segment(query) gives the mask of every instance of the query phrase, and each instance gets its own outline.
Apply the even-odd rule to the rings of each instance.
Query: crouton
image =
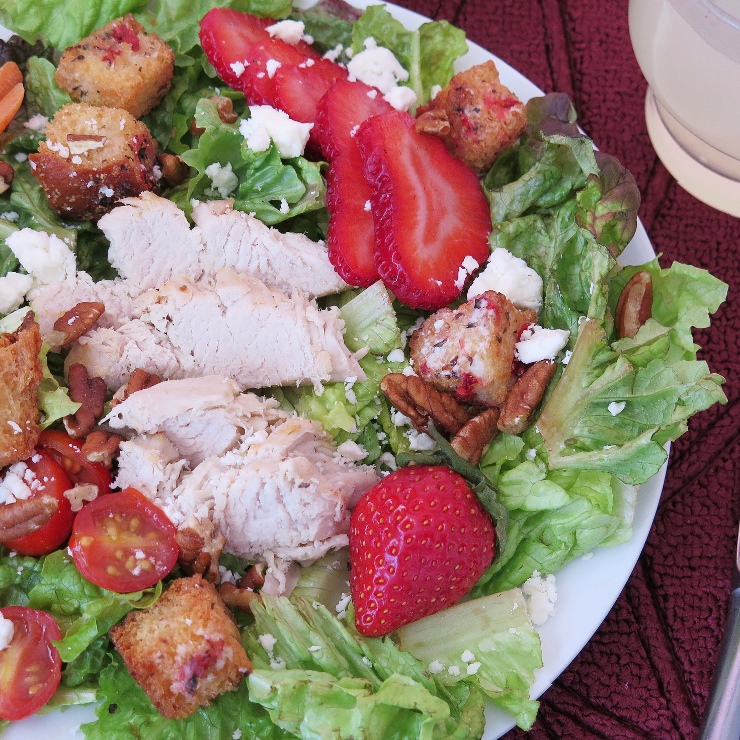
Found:
[[[236,688],[245,675],[252,671],[252,665],[240,642],[238,629],[231,615],[213,586],[197,574],[189,578],[176,579],[159,600],[149,608],[129,613],[123,622],[113,627],[109,634],[132,676],[147,694],[156,708],[164,717],[181,719],[194,713],[199,707],[208,705],[217,695]]]
[[[55,76],[55,81],[76,102],[126,109],[134,118],[140,118],[157,106],[170,88],[174,66],[174,54],[168,45],[154,33],[146,34],[144,28],[130,14],[112,21],[78,43],[66,49],[62,55]]]
[[[505,296],[495,291],[487,291],[454,309],[444,307],[426,319],[419,329],[414,332],[409,342],[413,367],[422,378],[440,390],[453,393],[459,401],[487,407],[501,407],[516,379],[513,373],[516,343],[522,328],[537,321],[537,314],[532,310],[520,311]]]
[[[431,101],[417,110],[417,130],[439,136],[452,154],[461,159],[478,172],[489,169],[499,153],[514,143],[526,126],[526,112],[523,104],[511,91],[500,83],[498,72],[492,60],[454,75],[448,84]]]
[[[38,422],[39,415],[37,398],[38,390],[42,377],[42,367],[39,355],[42,340],[39,329],[32,312],[28,312],[21,325],[15,332],[0,334],[0,468],[28,458],[31,454],[40,434]]]
[[[73,220],[95,220],[113,208],[120,199],[139,195],[143,191],[154,190],[158,184],[156,163],[157,144],[145,124],[135,119],[124,109],[95,106],[82,103],[72,103],[63,106],[46,126],[46,140],[39,145],[38,152],[30,155],[31,169],[48,197],[52,207],[65,218]]]

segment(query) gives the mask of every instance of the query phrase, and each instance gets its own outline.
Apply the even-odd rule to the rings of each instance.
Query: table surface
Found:
[[[736,287],[740,282],[740,220],[723,214],[699,202],[680,187],[658,159],[648,137],[644,116],[646,85],[633,54],[628,32],[628,0],[425,0],[396,0],[397,4],[438,20],[447,20],[464,29],[469,37],[516,68],[546,92],[561,91],[569,93],[579,114],[579,123],[601,149],[616,156],[634,175],[642,193],[641,218],[664,268],[675,260],[703,267],[731,285],[728,300],[714,317],[711,329],[698,332],[695,338],[712,370],[725,376],[728,405],[713,408],[692,419],[689,430],[672,448],[666,484],[649,539],[626,587],[600,629],[578,657],[542,697],[539,718],[529,734],[514,729],[505,739],[521,738],[695,739],[705,706],[727,608],[740,507],[738,374],[739,306]]]

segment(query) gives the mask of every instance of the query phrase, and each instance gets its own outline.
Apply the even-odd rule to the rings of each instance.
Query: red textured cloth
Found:
[[[645,83],[634,56],[628,34],[628,0],[417,0],[397,0],[398,4],[438,20],[447,20],[463,28],[470,38],[511,64],[544,90],[569,92],[579,114],[579,123],[601,149],[615,156],[633,172],[644,199],[639,213],[664,268],[675,260],[701,266],[731,285],[728,300],[714,317],[712,328],[695,335],[712,370],[725,376],[728,404],[700,414],[691,421],[689,431],[673,446],[665,489],[647,545],[623,593],[593,639],[543,697],[538,720],[530,733],[513,730],[506,738],[582,738],[671,740],[696,738],[708,693],[728,604],[740,504],[739,466],[740,410],[738,406],[740,323],[737,287],[740,283],[740,221],[706,206],[683,190],[660,163],[650,143],[644,118]]]

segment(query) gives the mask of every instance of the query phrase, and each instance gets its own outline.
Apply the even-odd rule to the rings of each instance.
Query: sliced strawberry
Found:
[[[282,66],[275,72],[273,80],[274,88],[274,106],[285,112],[294,120],[307,123],[315,121],[317,104],[327,90],[339,80],[345,80],[348,74],[346,68],[326,59],[316,61],[310,60],[298,65]]]
[[[351,286],[367,287],[379,279],[374,257],[374,243],[375,239],[372,213],[370,209],[371,190],[361,174],[362,170],[362,161],[358,146],[355,145],[331,160],[327,173],[327,193],[326,202],[330,218],[327,237],[329,258],[337,273]]]
[[[441,466],[410,466],[391,473],[367,492],[353,510],[350,521],[350,587],[355,610],[355,621],[358,632],[370,636],[379,636],[453,605],[468,593],[492,561],[494,553],[494,528],[490,517],[464,479],[448,468]]]
[[[364,175],[371,188],[371,199],[375,233],[375,260],[378,271],[386,286],[404,303],[414,308],[436,310],[448,304],[460,295],[471,266],[467,256],[482,265],[489,253],[487,237],[491,229],[489,208],[477,176],[468,166],[450,154],[440,139],[416,131],[414,117],[396,110],[369,119],[362,124],[355,137],[362,154]]]
[[[372,116],[392,111],[393,107],[382,96],[378,90],[359,81],[344,80],[337,83],[330,88],[319,102],[316,113],[315,124],[312,134],[323,155],[329,159],[336,156],[351,146],[356,147],[354,136],[360,124]]]
[[[308,59],[320,60],[321,55],[303,40],[293,45],[270,35],[266,28],[276,22],[268,18],[261,18],[245,13],[223,8],[212,8],[201,20],[199,38],[206,56],[224,82],[235,89],[241,89],[250,81],[261,91],[263,86],[258,82],[267,78],[266,86],[271,88],[271,76],[268,72],[267,61],[272,60],[282,65],[300,64]],[[267,102],[264,98],[252,101],[261,104]]]

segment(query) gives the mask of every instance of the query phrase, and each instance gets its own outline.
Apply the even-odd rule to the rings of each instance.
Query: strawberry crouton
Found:
[[[132,676],[147,694],[156,708],[164,717],[181,719],[194,713],[199,707],[208,705],[219,694],[236,688],[245,675],[251,672],[252,666],[239,640],[238,628],[214,587],[198,574],[188,578],[176,579],[156,603],[147,609],[130,613],[124,621],[110,629],[110,636]]]
[[[134,118],[124,109],[88,105],[83,103],[72,103],[62,107],[46,126],[46,140],[39,145],[38,153],[30,154],[31,170],[46,193],[52,207],[65,218],[73,220],[95,220],[113,208],[120,199],[139,195],[142,191],[153,190],[157,185],[157,145],[146,125]]]
[[[64,52],[60,60],[55,77],[57,84],[77,102],[125,109],[136,118],[140,118],[158,105],[170,87],[174,66],[174,54],[168,45],[155,34],[146,34],[144,28],[130,14],[112,21]]]
[[[500,152],[513,144],[526,127],[526,112],[523,104],[511,91],[500,83],[498,71],[492,60],[454,75],[448,84],[426,105],[417,110],[417,130],[435,135],[442,139],[450,152],[475,170],[481,172],[488,170]]]

